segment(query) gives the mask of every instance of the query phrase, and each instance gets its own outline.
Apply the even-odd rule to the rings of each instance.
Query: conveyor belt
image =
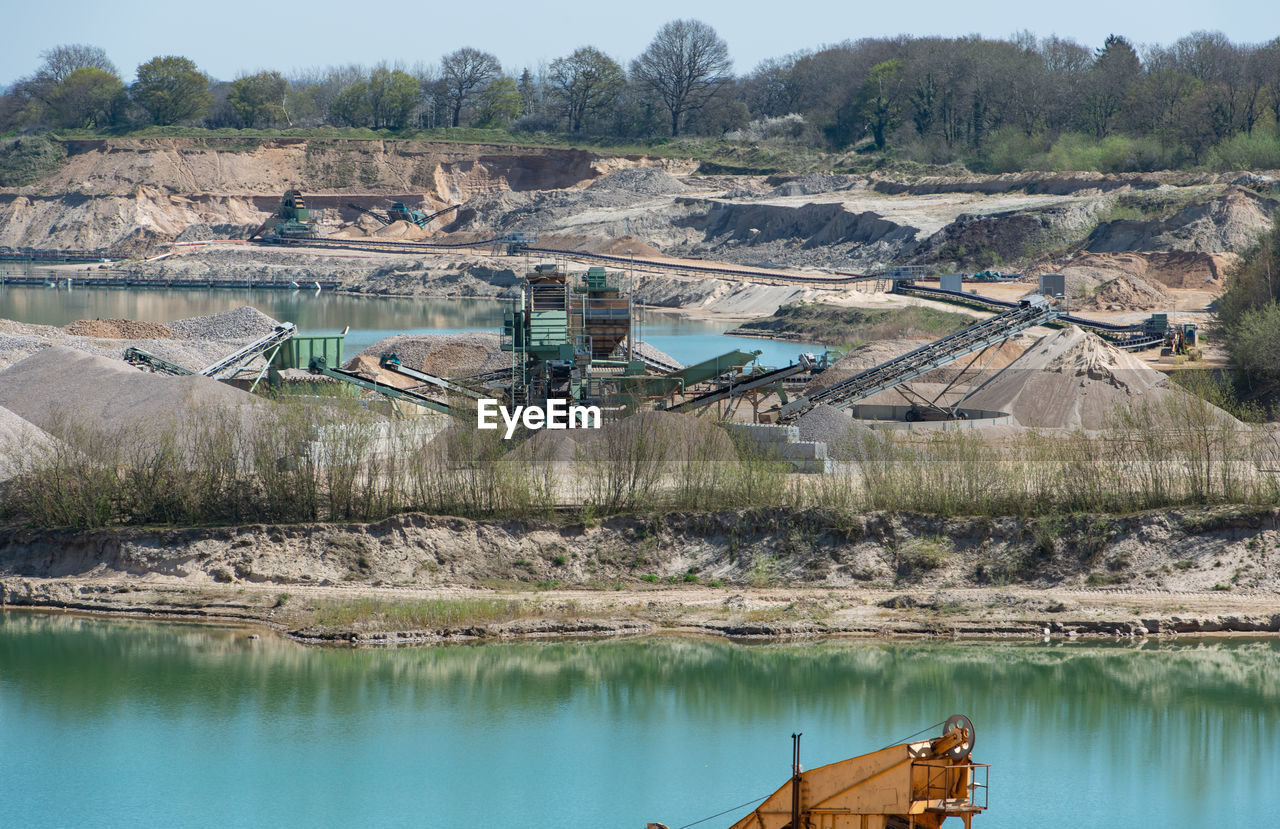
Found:
[[[293,323],[285,322],[275,327],[271,333],[202,369],[199,374],[221,380],[230,378],[245,365],[266,352],[278,347],[296,334],[296,328]]]
[[[730,379],[725,386],[709,391],[678,404],[671,406],[668,410],[672,412],[683,412],[692,411],[741,394],[777,383],[787,378],[808,370],[812,365],[803,356],[800,362],[760,374],[754,374]]]
[[[820,404],[844,408],[871,395],[897,386],[966,355],[1008,339],[1021,331],[1054,318],[1058,313],[1042,299],[1036,302],[1028,301],[1000,314],[975,323],[963,329],[833,385],[814,394],[782,406],[779,423],[792,422]]]
[[[338,379],[394,399],[404,400],[440,413],[452,415],[454,410],[448,405],[414,392],[397,388],[343,369],[329,367],[323,357],[312,358],[309,368],[311,372]]]
[[[425,385],[432,385],[444,391],[472,398],[478,400],[484,397],[482,393],[452,381],[422,372],[402,365],[397,357],[393,354],[383,354],[380,360],[380,367],[384,370],[418,381]]]

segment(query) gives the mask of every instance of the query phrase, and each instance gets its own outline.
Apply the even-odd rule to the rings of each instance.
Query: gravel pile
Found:
[[[212,339],[229,340],[254,339],[265,335],[278,325],[278,321],[250,306],[242,306],[230,311],[175,321],[167,324],[175,336],[187,339]]]
[[[125,350],[130,347],[138,348],[193,370],[198,370],[245,345],[250,340],[191,340],[168,337],[160,339],[114,339],[74,336],[59,328],[0,320],[0,371],[40,351],[55,346],[69,347],[92,355],[123,361]]]
[[[172,427],[181,428],[193,422],[200,413],[217,413],[233,407],[246,417],[263,404],[261,400],[231,386],[200,376],[176,377],[142,372],[123,362],[56,345],[0,371],[0,406],[45,430],[56,432],[59,425],[76,424],[106,433],[141,434]]]
[[[511,367],[511,355],[500,350],[500,335],[489,332],[429,335],[395,335],[374,343],[348,362],[348,367],[356,367],[360,357],[378,358],[382,353],[394,353],[400,358],[402,365],[441,377],[463,377]]]
[[[850,413],[828,405],[820,405],[797,420],[796,424],[801,440],[826,443],[830,456],[840,460],[848,460],[861,456],[866,440],[876,438],[874,431],[867,426],[852,419]]]
[[[174,332],[167,325],[151,322],[144,322],[122,319],[100,319],[96,320],[76,320],[63,328],[67,333],[75,336],[114,339],[157,339],[174,337]]]
[[[657,169],[641,167],[616,171],[593,181],[583,192],[592,194],[611,193],[624,193],[651,196],[669,195],[688,192],[690,188],[666,172]]]
[[[854,186],[857,180],[855,177],[818,173],[811,173],[780,184],[769,193],[773,196],[787,196],[810,195],[850,189]]]

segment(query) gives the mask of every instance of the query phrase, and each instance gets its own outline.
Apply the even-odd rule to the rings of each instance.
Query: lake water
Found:
[[[278,320],[294,322],[303,334],[335,333],[350,326],[345,353],[352,356],[382,338],[399,333],[450,333],[501,330],[503,301],[489,299],[442,299],[367,297],[320,292],[235,289],[194,289],[174,290],[89,288],[61,289],[9,285],[0,287],[0,319],[60,326],[79,319],[118,318],[162,322],[215,313],[250,304]],[[825,350],[817,346],[753,338],[720,336],[732,323],[690,319],[673,314],[650,311],[645,315],[642,338],[684,363],[698,362],[735,349],[763,352],[758,360],[764,365],[784,365],[795,360],[801,352]]]
[[[304,648],[269,636],[250,642],[244,632],[185,625],[11,613],[0,615],[0,787],[4,825],[30,827],[137,827],[314,826],[640,829],[651,819],[677,828],[775,790],[789,778],[790,733],[802,730],[806,768],[875,750],[955,713],[969,714],[976,726],[975,761],[990,763],[990,810],[973,821],[978,829],[1264,826],[1280,811],[1280,642],[1243,639],[1132,644],[1023,644],[842,642],[754,646],[675,638],[356,651]],[[749,810],[744,808],[700,825],[725,828]]]

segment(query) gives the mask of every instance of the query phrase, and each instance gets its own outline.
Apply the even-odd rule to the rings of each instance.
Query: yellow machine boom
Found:
[[[970,829],[972,816],[986,809],[987,765],[969,762],[974,740],[973,724],[962,714],[947,719],[940,737],[895,745],[875,752],[806,771],[800,769],[798,759],[799,735],[794,735],[793,777],[754,811],[733,825],[732,829],[935,829],[948,817],[961,817],[966,829]]]

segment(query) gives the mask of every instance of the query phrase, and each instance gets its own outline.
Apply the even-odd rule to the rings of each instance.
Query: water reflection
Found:
[[[279,320],[294,322],[304,334],[336,333],[349,326],[346,353],[352,356],[380,339],[395,334],[455,333],[465,331],[500,331],[504,301],[494,299],[365,297],[321,292],[235,289],[186,289],[178,291],[139,289],[58,289],[21,286],[0,286],[0,318],[30,323],[63,326],[78,319],[121,318],[161,323],[230,310],[248,304]],[[800,353],[822,347],[749,338],[720,336],[732,323],[693,319],[652,311],[645,318],[644,338],[686,364],[707,359],[734,349],[762,350],[761,363],[768,365],[785,365]]]
[[[746,647],[715,641],[663,638],[591,643],[528,643],[389,651],[316,650],[218,629],[15,614],[0,623],[0,750],[47,745],[50,756],[70,756],[74,774],[43,779],[48,763],[0,764],[0,787],[11,792],[35,785],[72,804],[45,825],[75,824],[81,789],[104,789],[117,772],[87,761],[96,752],[163,753],[171,762],[152,768],[158,786],[186,773],[236,780],[267,822],[384,825],[421,825],[424,808],[440,819],[428,825],[462,825],[481,809],[491,825],[641,826],[651,818],[679,826],[780,785],[786,775],[791,730],[804,730],[807,767],[887,745],[954,712],[968,713],[978,726],[978,760],[993,763],[992,809],[978,825],[990,827],[1115,824],[1210,826],[1223,814],[1260,820],[1280,808],[1273,781],[1280,778],[1280,649],[1275,641],[1243,640],[1122,646],[833,642],[824,644]],[[191,790],[211,826],[238,822],[220,799]],[[334,806],[329,788],[363,779],[373,788]],[[189,813],[191,805],[169,802],[156,817]],[[109,817],[104,825],[126,825],[127,812]]]

